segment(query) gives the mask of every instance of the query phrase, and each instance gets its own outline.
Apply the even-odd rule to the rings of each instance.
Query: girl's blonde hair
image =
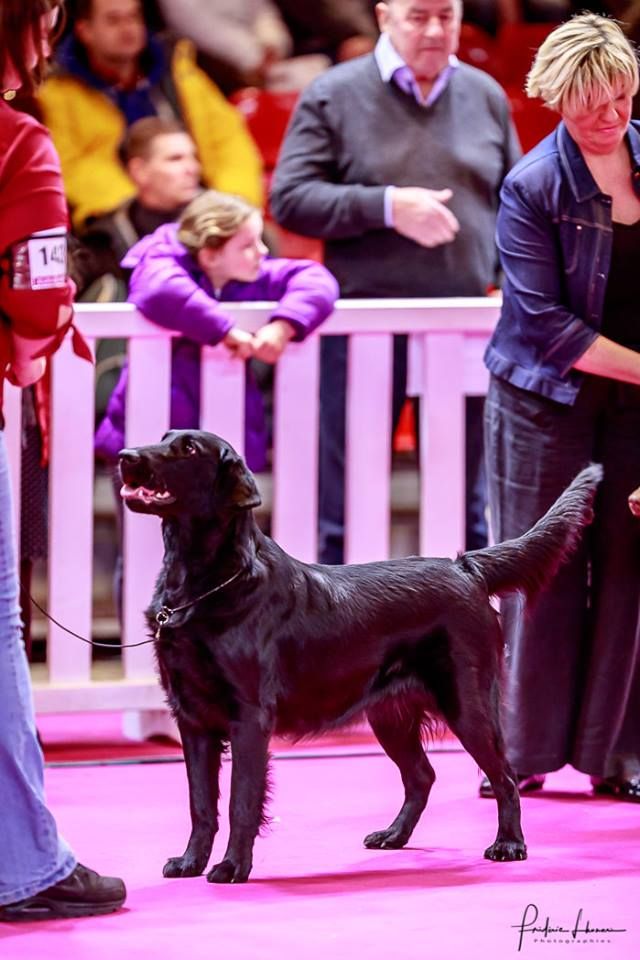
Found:
[[[539,48],[526,81],[526,92],[529,97],[540,97],[548,107],[560,112],[592,109],[623,92],[634,94],[638,89],[638,63],[635,50],[617,22],[606,17],[591,13],[581,13],[553,30]]]
[[[258,212],[256,208],[243,199],[233,195],[210,190],[200,194],[188,204],[178,222],[178,238],[191,254],[195,256],[202,248],[219,249],[231,238],[252,214]]]

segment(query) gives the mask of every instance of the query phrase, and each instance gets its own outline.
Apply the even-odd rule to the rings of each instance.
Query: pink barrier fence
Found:
[[[464,395],[484,394],[488,379],[481,357],[500,306],[495,297],[437,300],[340,301],[334,314],[321,329],[321,335],[351,334],[348,401],[347,558],[351,563],[389,557],[391,338],[394,333],[417,334],[416,349],[422,363],[420,438],[420,553],[453,556],[463,546],[464,456]],[[92,615],[94,370],[74,356],[67,341],[54,359],[53,376],[50,492],[49,613],[84,637],[91,634]],[[274,458],[271,494],[272,533],[287,551],[308,562],[316,557],[319,336],[289,346],[276,371]],[[47,644],[48,679],[34,684],[37,710],[48,712],[91,710],[129,710],[138,715],[163,709],[162,695],[155,680],[151,645],[122,650],[122,676],[114,680],[92,680],[91,650],[50,623]],[[170,367],[170,333],[146,321],[128,304],[82,304],[77,307],[78,325],[91,342],[104,338],[128,338],[130,367],[127,444],[155,442],[167,428]],[[160,523],[154,518],[126,514],[124,538],[125,562],[123,644],[146,639],[142,612],[150,598],[161,555]],[[243,443],[244,367],[219,347],[203,350],[202,426],[228,438],[241,452]],[[15,492],[18,488],[20,451],[20,392],[9,386],[6,397],[7,429]],[[267,316],[268,304],[229,305],[238,325],[254,330]]]

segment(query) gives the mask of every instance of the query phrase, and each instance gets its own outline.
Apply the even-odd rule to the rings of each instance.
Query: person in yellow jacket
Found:
[[[238,110],[226,100],[215,84],[195,63],[195,51],[190,41],[180,40],[171,44],[147,32],[140,0],[78,0],[74,30],[57,50],[55,71],[40,89],[39,98],[45,124],[50,130],[61,161],[65,189],[75,227],[81,228],[88,219],[112,210],[136,192],[119,158],[118,149],[128,125],[145,116],[176,117],[186,126],[198,148],[204,186],[240,195],[259,208],[263,205],[264,195],[261,158]]]

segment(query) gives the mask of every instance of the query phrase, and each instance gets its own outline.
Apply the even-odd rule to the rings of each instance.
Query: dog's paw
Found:
[[[202,863],[191,857],[183,856],[170,858],[165,864],[163,870],[163,876],[167,878],[177,878],[198,876],[202,874],[207,862]]]
[[[364,839],[364,847],[371,849],[398,849],[404,847],[408,838],[393,830],[387,829],[388,830],[377,831],[367,835]]]
[[[526,846],[523,842],[500,840],[496,840],[492,845],[485,850],[484,857],[489,860],[502,862],[523,860],[527,859],[527,850]]]
[[[243,883],[247,881],[251,868],[251,863],[245,864],[237,864],[227,858],[213,867],[207,875],[207,881],[211,883]]]

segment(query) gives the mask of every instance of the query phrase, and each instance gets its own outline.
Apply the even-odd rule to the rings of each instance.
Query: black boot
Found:
[[[43,891],[23,900],[0,907],[0,921],[8,922],[44,920],[60,918],[72,918],[106,914],[118,910],[126,899],[126,889],[123,881],[118,878],[101,876],[96,872],[79,864],[68,877]]]

